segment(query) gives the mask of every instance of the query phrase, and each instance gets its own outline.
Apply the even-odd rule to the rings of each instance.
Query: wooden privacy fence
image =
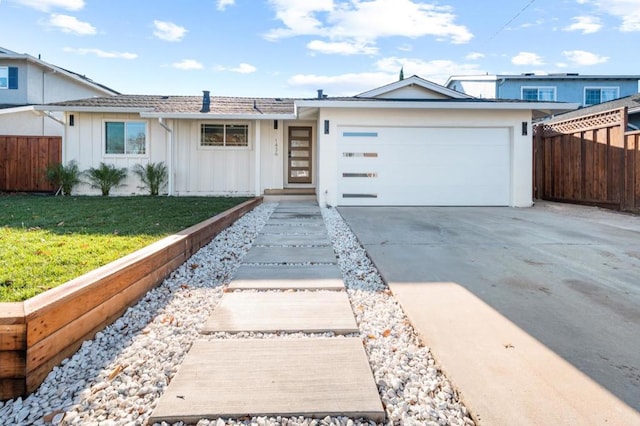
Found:
[[[61,163],[61,137],[33,136],[0,136],[0,191],[23,191],[27,192],[54,191],[55,189],[46,179],[46,168],[51,164]]]
[[[629,211],[640,211],[640,132],[626,132],[627,122],[627,108],[621,108],[555,123],[537,125],[534,132],[534,194],[536,198],[548,200],[600,206],[613,209]]]

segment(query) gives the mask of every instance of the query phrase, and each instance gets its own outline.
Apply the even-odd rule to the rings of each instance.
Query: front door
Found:
[[[289,127],[288,134],[288,183],[293,184],[312,184],[312,127]]]

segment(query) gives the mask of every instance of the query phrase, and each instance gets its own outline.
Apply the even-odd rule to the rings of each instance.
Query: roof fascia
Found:
[[[271,120],[283,120],[296,119],[297,117],[295,113],[285,114],[226,114],[204,113],[178,113],[146,111],[140,113],[140,116],[144,118],[184,119],[191,120]]]
[[[467,102],[443,101],[431,102],[410,101],[406,102],[402,101],[341,101],[319,100],[307,100],[303,101],[296,101],[296,107],[335,108],[356,109],[354,108],[375,109],[444,109],[477,110],[481,109],[498,110],[530,110],[553,111],[568,111],[577,109],[580,105],[576,103],[548,102],[544,103],[534,102]]]
[[[35,110],[33,105],[29,105],[27,106],[23,106],[4,108],[0,109],[0,115],[7,114],[25,112],[29,111],[33,111]]]

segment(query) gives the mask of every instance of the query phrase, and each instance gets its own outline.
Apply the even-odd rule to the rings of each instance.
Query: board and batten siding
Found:
[[[128,176],[121,186],[111,190],[110,195],[129,195],[147,193],[139,188],[141,184],[139,178],[130,171],[135,164],[145,165],[151,162],[168,162],[168,156],[169,136],[167,131],[159,125],[156,119],[141,119],[138,114],[73,113],[75,126],[66,125],[66,138],[63,151],[63,160],[65,164],[71,160],[77,160],[80,170],[84,171],[92,167],[96,167],[102,162],[114,165],[119,168],[126,167],[129,171]],[[130,156],[126,155],[106,155],[104,143],[105,121],[139,121],[147,123],[147,152],[143,155]],[[92,189],[86,182],[74,187],[74,194],[83,195],[100,195],[99,189]]]
[[[282,189],[284,180],[284,165],[287,155],[285,143],[285,126],[282,120],[278,120],[277,129],[274,129],[274,120],[264,120],[259,122],[261,126],[260,137],[260,141],[261,145],[260,150],[260,194],[263,194],[265,189]]]
[[[246,196],[255,195],[256,129],[260,122],[241,120],[226,121],[210,120],[177,120],[174,129],[175,195],[195,195],[199,196],[218,195]],[[219,124],[231,123],[244,124],[249,124],[249,147],[200,147],[200,127],[202,123]]]
[[[322,167],[319,171],[318,191],[319,203],[335,206],[339,204],[338,190],[339,126],[369,126],[373,129],[377,126],[400,127],[422,127],[445,128],[453,127],[474,128],[490,128],[497,127],[509,129],[511,193],[509,206],[518,207],[530,207],[532,203],[532,143],[531,112],[527,110],[517,111],[483,110],[439,110],[397,109],[341,110],[328,108],[320,110],[318,125],[322,125],[326,119],[330,122],[329,134],[318,132],[318,160]],[[521,135],[522,121],[527,123],[528,135]]]

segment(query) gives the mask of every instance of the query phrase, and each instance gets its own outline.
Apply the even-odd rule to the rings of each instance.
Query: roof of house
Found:
[[[92,86],[99,89],[107,94],[120,94],[117,91],[102,84],[96,82],[85,76],[58,66],[51,64],[27,54],[20,54],[7,49],[0,47],[0,59],[6,59],[23,60],[34,63],[44,68],[47,68],[53,71],[59,72],[71,78],[84,84]]]
[[[572,111],[557,115],[549,120],[545,121],[545,123],[553,123],[576,118],[593,114],[626,107],[629,108],[629,112],[640,112],[640,93],[636,94],[610,101],[582,108]]]
[[[210,96],[209,111],[202,112],[203,96],[118,95],[60,102],[34,107],[38,110],[56,111],[140,113],[141,117],[199,119],[206,118],[265,119],[296,118],[301,107],[309,111],[322,107],[348,108],[357,106],[359,108],[429,108],[452,109],[460,108],[469,109],[509,109],[532,110],[537,118],[562,111],[575,109],[579,105],[554,102],[535,102],[519,100],[481,99],[458,93],[415,76],[351,97],[328,97],[322,96],[315,98],[265,98]],[[396,90],[417,85],[426,90],[425,96],[434,93],[442,95],[442,98],[395,98],[391,96]]]
[[[72,108],[78,111],[87,110],[110,110],[187,114],[200,113],[203,103],[203,96],[197,96],[125,95],[98,97],[60,102],[47,104],[48,109],[56,109],[67,110]],[[210,114],[235,115],[294,114],[294,100],[283,98],[261,98],[210,96]]]
[[[450,77],[444,85],[447,86],[454,81],[486,81],[509,80],[525,80],[529,81],[534,80],[590,80],[594,81],[619,80],[640,80],[640,75],[582,75],[578,73],[554,73],[546,74],[525,73],[521,74],[502,74],[492,75],[488,74],[478,75],[454,75]]]

